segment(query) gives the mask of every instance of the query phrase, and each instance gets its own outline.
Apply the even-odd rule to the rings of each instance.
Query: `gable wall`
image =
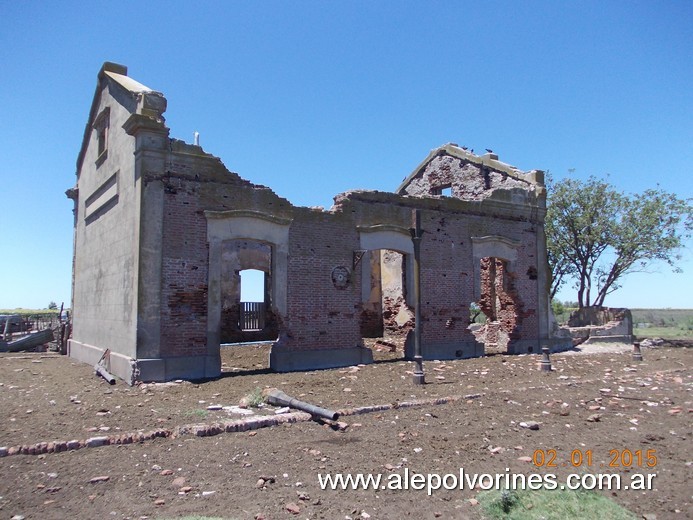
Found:
[[[75,248],[74,271],[72,354],[90,360],[95,356],[97,361],[103,348],[108,348],[125,356],[136,356],[135,342],[137,303],[136,283],[137,277],[137,255],[138,186],[134,169],[134,139],[120,128],[130,115],[132,100],[122,96],[107,81],[101,93],[96,114],[101,114],[106,107],[110,109],[106,160],[98,160],[96,132],[92,130],[78,177],[77,187],[79,191],[78,207],[75,225]],[[115,174],[117,179],[113,187],[106,184]],[[97,191],[101,188],[103,194],[100,198]],[[89,213],[87,218],[87,202],[91,202],[88,209]],[[97,345],[101,350],[91,348]]]

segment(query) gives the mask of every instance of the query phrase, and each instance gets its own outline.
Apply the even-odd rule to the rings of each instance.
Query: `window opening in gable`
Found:
[[[98,148],[98,154],[99,156],[106,151],[106,138],[107,130],[106,126],[101,128],[97,132]]]
[[[96,119],[93,126],[95,133],[97,144],[97,167],[104,161],[107,155],[108,147],[108,137],[110,122],[110,108],[106,107],[99,115]]]
[[[431,191],[431,195],[438,196],[451,197],[453,196],[452,189],[451,185],[449,184],[447,185],[443,185],[432,189]]]

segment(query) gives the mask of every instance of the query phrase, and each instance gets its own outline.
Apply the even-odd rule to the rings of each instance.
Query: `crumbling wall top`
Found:
[[[498,159],[498,155],[492,152],[479,156],[470,151],[465,147],[461,147],[454,143],[448,143],[431,151],[427,157],[416,167],[410,175],[405,178],[395,192],[399,194],[405,194],[405,189],[416,176],[436,157],[442,155],[448,155],[481,166],[487,166],[495,171],[502,172],[513,178],[532,184],[544,186],[544,172],[541,170],[533,170],[525,172],[512,165],[502,162]]]
[[[518,205],[542,205],[540,200],[545,196],[544,173],[539,170],[524,172],[513,166],[499,161],[497,155],[489,150],[486,154],[479,156],[465,148],[454,144],[447,144],[431,151],[427,157],[402,183],[395,192],[400,195],[415,197],[450,197],[464,200],[477,201],[492,198],[502,200],[511,200]]]

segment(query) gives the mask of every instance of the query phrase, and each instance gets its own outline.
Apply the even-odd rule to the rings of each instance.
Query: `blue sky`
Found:
[[[201,145],[246,179],[268,186],[297,205],[330,207],[333,195],[355,188],[392,191],[432,149],[450,141],[481,151],[491,147],[503,160],[523,169],[544,169],[561,178],[572,168],[578,178],[607,175],[623,191],[638,192],[657,185],[682,197],[692,197],[693,131],[693,1],[475,2],[354,1],[311,2],[181,2],[143,2],[0,2],[0,175],[2,247],[0,258],[0,307],[46,307],[51,300],[69,305],[72,245],[72,204],[63,193],[75,182],[75,164],[99,70],[104,60],[125,64],[134,79],[164,93],[168,100],[167,122],[172,136],[191,142],[194,130],[201,133]],[[693,254],[686,250],[680,275],[662,265],[655,273],[625,278],[624,287],[606,300],[612,306],[693,308]],[[576,299],[569,289],[560,298]]]

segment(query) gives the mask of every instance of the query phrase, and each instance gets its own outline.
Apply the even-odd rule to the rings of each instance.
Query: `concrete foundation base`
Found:
[[[593,335],[583,342],[583,344],[606,343],[621,343],[632,344],[634,340],[634,335]]]
[[[545,346],[551,347],[547,344],[544,341],[536,339],[531,339],[529,340],[513,340],[509,342],[507,354],[534,354],[541,353],[541,348]]]
[[[511,342],[508,349],[508,354],[542,354],[542,347],[548,347],[552,353],[573,349],[572,338],[550,338],[548,339],[516,340]]]
[[[109,371],[115,376],[123,380],[130,385],[134,384],[137,375],[136,362],[133,358],[118,353],[110,352],[110,362]],[[68,342],[68,354],[70,357],[93,366],[97,364],[102,356],[105,349],[70,339]]]
[[[157,359],[136,359],[116,353],[110,352],[110,373],[131,385],[139,381],[146,382],[162,382],[177,379],[203,379],[217,377],[221,374],[221,361],[220,356],[193,356]],[[77,360],[92,365],[96,364],[102,356],[104,349],[70,339],[68,343],[68,355]]]
[[[139,372],[138,380],[146,382],[161,382],[182,379],[190,380],[214,378],[221,375],[221,360],[219,356],[187,356],[180,357],[157,359],[141,359],[137,360],[137,368]]]
[[[310,350],[300,351],[293,350],[291,351],[283,350],[281,346],[273,345],[269,357],[270,368],[275,371],[282,372],[335,368],[355,365],[373,363],[373,356],[371,350],[364,347],[355,347],[339,349]]]
[[[484,355],[484,345],[475,341],[458,342],[426,343],[422,344],[422,356],[424,360],[447,360],[480,357]],[[414,343],[413,338],[409,337],[405,343],[405,358],[410,360],[414,358]]]
[[[549,347],[551,352],[562,352],[570,350],[574,348],[573,342],[572,338],[568,337],[569,338],[560,337],[562,338],[553,338],[546,340],[541,340],[543,345]]]

